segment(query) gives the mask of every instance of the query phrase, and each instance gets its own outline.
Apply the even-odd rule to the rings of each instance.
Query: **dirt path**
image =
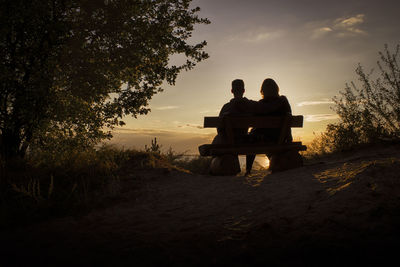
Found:
[[[127,181],[122,196],[124,200],[109,208],[93,211],[84,216],[58,219],[3,233],[2,252],[7,258],[7,265],[34,265],[97,266],[101,265],[132,266],[222,265],[228,263],[235,266],[266,265],[320,266],[320,259],[324,260],[324,265],[332,266],[345,259],[359,262],[359,256],[367,262],[380,262],[383,255],[388,256],[400,236],[400,152],[397,146],[333,157],[298,169],[272,174],[267,171],[261,171],[250,177],[239,176],[217,177],[196,175],[178,172],[163,173],[157,170],[134,174],[135,182],[140,181],[141,187],[131,190]]]

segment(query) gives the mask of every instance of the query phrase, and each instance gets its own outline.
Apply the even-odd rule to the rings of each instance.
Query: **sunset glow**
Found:
[[[190,71],[181,73],[175,86],[165,86],[165,91],[155,96],[150,103],[151,113],[137,118],[126,118],[126,127],[115,130],[112,142],[125,147],[143,148],[152,138],[157,137],[165,150],[170,147],[179,152],[197,153],[197,146],[211,141],[215,133],[215,129],[202,129],[203,116],[217,116],[222,105],[231,99],[230,84],[233,79],[239,78],[244,80],[247,98],[256,100],[260,99],[260,87],[263,80],[268,77],[274,78],[280,87],[280,93],[288,97],[294,115],[304,115],[304,127],[293,131],[294,138],[306,143],[312,140],[315,133],[323,132],[328,123],[335,122],[338,118],[334,111],[332,97],[338,94],[348,82],[357,81],[354,71],[359,62],[368,70],[374,67],[378,54],[385,43],[392,47],[398,42],[399,30],[399,22],[398,9],[393,8],[394,1],[259,1],[198,0],[193,2],[193,6],[201,6],[201,11],[199,15],[210,19],[211,25],[202,25],[194,29],[193,41],[205,40],[209,43],[206,49],[211,57]]]

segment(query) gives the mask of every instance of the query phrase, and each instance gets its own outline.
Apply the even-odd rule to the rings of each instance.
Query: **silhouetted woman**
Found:
[[[260,105],[264,107],[265,112],[261,112],[257,115],[262,115],[281,116],[291,114],[291,108],[289,103],[286,97],[282,95],[279,95],[279,87],[273,79],[268,78],[263,81],[260,92],[262,97],[262,99],[258,101],[264,105]],[[281,129],[277,128],[253,128],[250,133],[250,139],[253,142],[278,143]],[[246,155],[246,173],[249,174],[252,168],[253,163],[256,155]],[[292,140],[291,130],[289,126],[284,142],[291,142]],[[272,106],[278,106],[272,113],[268,108]],[[271,155],[267,155],[269,159]]]

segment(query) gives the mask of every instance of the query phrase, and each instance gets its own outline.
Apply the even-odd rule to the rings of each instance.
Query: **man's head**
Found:
[[[244,85],[244,81],[240,79],[236,79],[232,81],[232,87],[231,91],[236,99],[236,97],[243,97],[243,95],[245,91]]]

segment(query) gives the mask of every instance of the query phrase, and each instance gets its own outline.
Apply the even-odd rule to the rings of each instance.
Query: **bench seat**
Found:
[[[292,143],[276,144],[266,143],[244,144],[206,144],[199,146],[199,151],[201,156],[214,156],[227,154],[238,155],[262,154],[275,153],[279,153],[292,150],[300,151],[304,151],[308,148],[300,142],[290,142]]]

